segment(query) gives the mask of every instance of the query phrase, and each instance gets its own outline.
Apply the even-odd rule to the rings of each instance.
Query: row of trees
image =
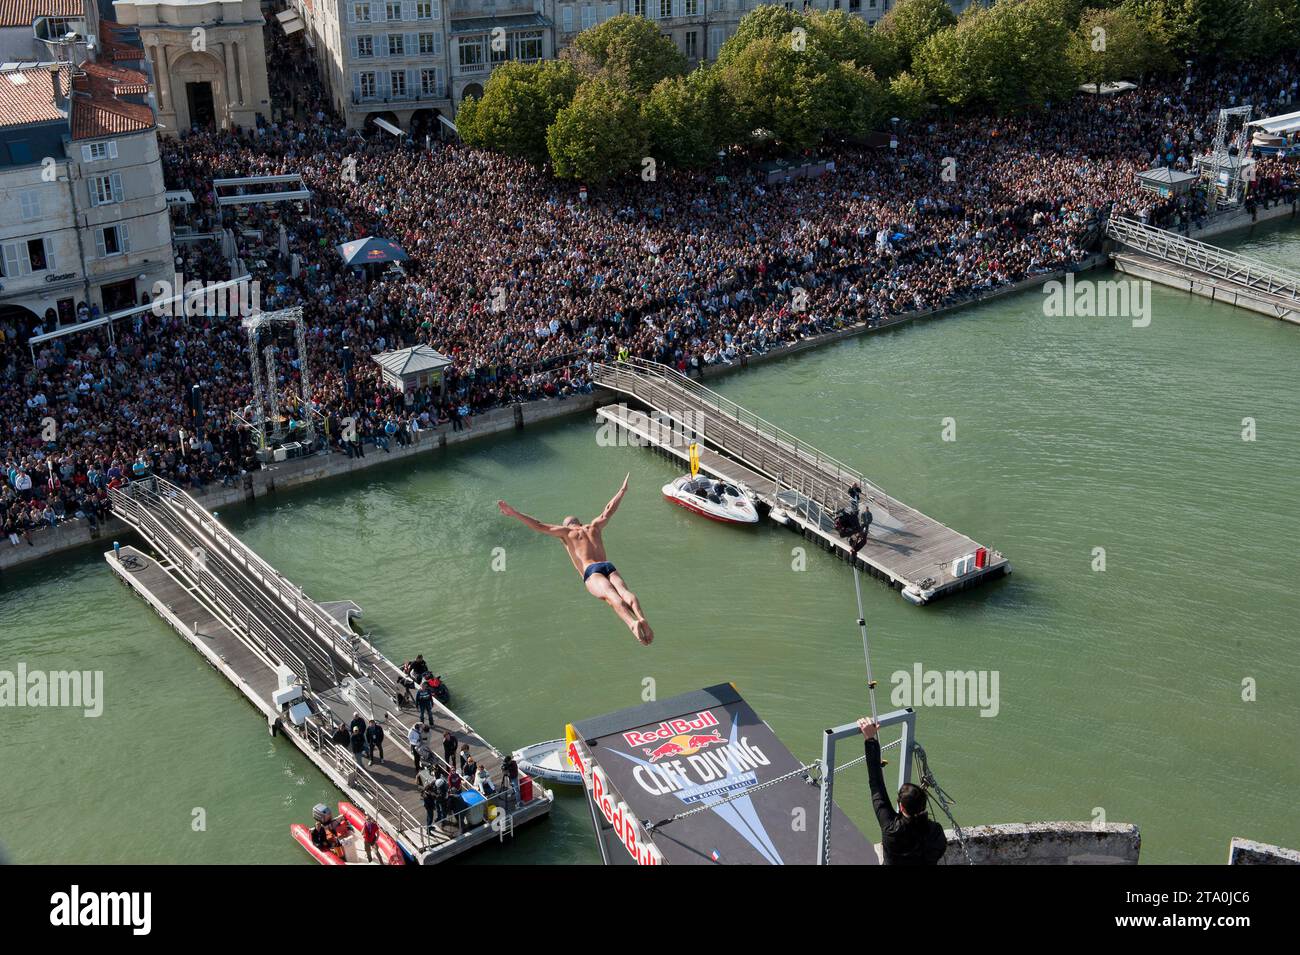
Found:
[[[862,137],[892,115],[912,119],[935,107],[1005,111],[1032,109],[1070,96],[1081,82],[1098,83],[1181,69],[1183,58],[1260,59],[1300,46],[1300,0],[998,0],[955,17],[946,0],[900,0],[875,28],[842,11],[798,13],[770,3],[748,13],[711,63],[693,68],[651,20],[623,15],[581,33],[558,60],[531,64],[507,63],[494,70],[481,99],[466,99],[456,120],[464,141],[552,166],[557,175],[596,183],[635,169],[650,179],[661,165],[700,168],[713,161],[720,148],[771,141],[786,150],[804,150],[827,137]]]

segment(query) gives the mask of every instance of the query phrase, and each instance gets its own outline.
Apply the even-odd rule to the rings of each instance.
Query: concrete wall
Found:
[[[1027,865],[1134,865],[1138,863],[1141,841],[1138,826],[1131,824],[1111,824],[1098,828],[1091,822],[1044,822],[1040,823],[976,826],[963,830],[970,855],[975,864]],[[947,865],[967,865],[966,857],[953,831],[948,829],[949,849],[940,864]]]
[[[1300,852],[1237,837],[1231,840],[1228,865],[1300,865]]]

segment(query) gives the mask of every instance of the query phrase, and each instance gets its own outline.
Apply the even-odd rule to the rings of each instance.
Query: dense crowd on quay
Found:
[[[336,447],[353,454],[415,440],[423,429],[472,427],[473,415],[495,405],[589,391],[587,363],[632,354],[690,369],[743,357],[851,324],[959,303],[1001,286],[1079,263],[1096,247],[1098,213],[1107,209],[1180,230],[1198,224],[1185,199],[1163,201],[1138,189],[1134,174],[1157,162],[1187,168],[1213,137],[1213,109],[1242,102],[1279,104],[1300,99],[1300,63],[1273,63],[1223,76],[1195,76],[1110,97],[1086,95],[1027,117],[939,120],[899,128],[897,149],[828,146],[820,155],[835,162],[828,176],[767,187],[753,156],[730,155],[708,174],[663,174],[587,192],[516,160],[454,144],[398,141],[384,132],[365,136],[332,123],[301,59],[271,71],[287,119],[250,133],[196,132],[163,142],[168,187],[194,192],[196,225],[223,225],[210,184],[216,177],[300,173],[314,194],[311,203],[254,205],[223,224],[262,232],[262,242],[242,241],[239,254],[259,284],[263,309],[304,305],[315,404],[330,421]],[[0,458],[4,463],[0,521],[14,545],[66,517],[104,515],[108,486],[149,469],[196,488],[256,466],[247,431],[232,424],[231,411],[246,411],[252,396],[244,336],[235,318],[143,314],[120,321],[113,344],[101,330],[64,337],[29,354],[26,339],[44,328],[0,327]],[[395,393],[383,384],[372,353],[424,342],[452,358],[444,392]],[[367,276],[343,264],[336,246],[369,234],[393,239],[410,255],[402,271]],[[177,271],[187,280],[230,279],[230,266],[213,243],[178,245]],[[1295,201],[1295,169],[1270,159],[1261,163],[1253,202]],[[279,387],[292,394],[300,357],[284,342]],[[338,441],[344,416],[357,421],[357,441]],[[272,49],[283,58],[287,40],[276,37]],[[344,348],[353,356],[345,379]]]

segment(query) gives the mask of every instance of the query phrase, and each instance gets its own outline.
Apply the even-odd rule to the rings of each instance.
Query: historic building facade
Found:
[[[0,71],[0,316],[48,331],[83,320],[93,313],[106,314],[136,306],[158,280],[171,280],[174,265],[169,216],[153,111],[146,101],[148,78],[137,71],[90,62],[55,62]]]
[[[259,115],[268,121],[272,119],[263,30],[264,21],[259,0],[214,0],[205,3],[190,0],[115,0],[113,5],[119,26],[136,31],[152,76],[160,128],[171,135],[194,126],[225,129],[254,127]]]

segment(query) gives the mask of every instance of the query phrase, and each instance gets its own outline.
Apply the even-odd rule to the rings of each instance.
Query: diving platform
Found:
[[[356,807],[371,813],[411,861],[433,865],[490,842],[504,842],[518,826],[548,815],[554,796],[534,780],[527,800],[504,788],[484,793],[448,821],[428,829],[408,735],[418,716],[402,670],[352,627],[362,610],[354,601],[316,602],[258,556],[180,488],[154,476],[111,491],[112,511],[141,536],[148,549],[117,545],[104,556],[112,571],[261,712],[271,733],[291,741]],[[448,768],[441,755],[442,733],[450,730],[497,783],[505,756],[446,706],[434,700],[430,746],[438,763]],[[360,766],[348,749],[332,742],[333,731],[357,714],[384,727],[384,760]]]
[[[622,403],[599,407],[597,417],[642,444],[687,463],[692,442],[698,445],[700,471],[750,490],[775,520],[899,590],[907,601],[919,605],[1010,573],[1010,564],[1004,555],[898,501],[858,472],[673,369],[651,361],[635,360],[593,366],[594,383],[632,398],[649,411]],[[874,518],[866,544],[856,554],[835,528],[835,513],[850,503],[849,488],[857,484]]]
[[[582,775],[594,831],[604,864],[774,864],[880,864],[878,851],[834,803],[826,780],[834,778],[834,764],[802,764],[730,683],[568,724],[566,732],[569,761]],[[910,758],[901,760],[899,782],[909,781]],[[836,832],[831,841],[822,819]]]
[[[1125,248],[1112,254],[1114,268],[1122,273],[1296,324],[1300,324],[1300,275],[1236,253],[1123,217],[1113,217],[1106,225],[1106,235]]]

